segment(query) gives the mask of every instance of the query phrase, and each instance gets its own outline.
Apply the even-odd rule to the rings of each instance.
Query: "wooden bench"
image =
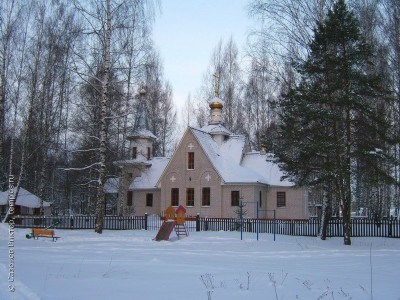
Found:
[[[34,239],[38,239],[39,237],[52,238],[53,242],[59,238],[61,237],[55,236],[54,230],[50,229],[43,229],[33,228],[32,231],[31,235]]]

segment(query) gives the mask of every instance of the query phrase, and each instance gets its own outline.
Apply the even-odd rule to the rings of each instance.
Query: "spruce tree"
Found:
[[[379,99],[380,104],[389,101],[380,77],[366,72],[372,57],[371,47],[366,43],[360,32],[357,18],[347,8],[344,0],[338,0],[324,20],[316,24],[313,39],[309,46],[309,56],[305,62],[296,66],[301,78],[300,83],[283,95],[280,104],[280,139],[274,149],[279,163],[286,172],[287,176],[299,185],[308,186],[322,185],[324,191],[321,238],[325,238],[325,231],[333,200],[337,199],[343,219],[344,245],[351,245],[351,222],[352,185],[354,177],[354,165],[358,158],[371,157],[371,165],[387,178],[391,177],[382,166],[382,160],[389,158],[384,155],[375,156],[377,148],[384,153],[388,153],[385,148],[391,141],[389,137],[390,125],[371,99]]]

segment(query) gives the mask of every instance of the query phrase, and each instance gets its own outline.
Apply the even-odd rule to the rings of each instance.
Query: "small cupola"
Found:
[[[224,103],[219,97],[219,77],[217,72],[213,75],[215,79],[214,86],[214,97],[208,101],[211,112],[210,110],[211,115],[209,125],[215,125],[222,124],[223,120],[222,115],[222,109],[224,105]]]
[[[149,120],[147,107],[146,102],[146,92],[143,88],[139,92],[138,106],[136,116],[135,122],[132,133],[127,139],[130,141],[130,151],[131,149],[130,159],[141,161],[151,160],[153,156],[153,145],[157,138],[149,129]]]
[[[219,87],[218,76],[214,75],[216,79],[214,87],[214,97],[208,101],[210,109],[210,119],[207,126],[202,127],[202,131],[209,133],[217,144],[220,145],[232,134],[223,124],[223,118],[222,111],[224,104],[223,100],[219,99]]]
[[[219,98],[217,97],[213,97],[209,102],[209,106],[211,110],[210,112],[211,114],[209,124],[211,125],[215,125],[222,124],[223,121],[222,116],[222,109],[224,105],[224,102]]]

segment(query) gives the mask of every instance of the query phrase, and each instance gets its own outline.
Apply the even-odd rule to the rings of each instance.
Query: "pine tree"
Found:
[[[386,168],[382,168],[384,160],[388,159],[388,145],[392,142],[390,138],[391,126],[385,117],[385,111],[381,112],[370,98],[379,99],[380,103],[390,101],[379,76],[365,72],[372,58],[372,50],[361,35],[357,19],[347,8],[344,0],[338,0],[322,22],[318,22],[314,34],[314,38],[309,46],[309,55],[306,61],[297,67],[302,81],[284,95],[280,105],[280,140],[275,149],[278,161],[289,177],[299,185],[312,186],[320,183],[325,191],[324,198],[322,225],[326,226],[329,212],[332,208],[332,202],[337,199],[343,219],[344,245],[351,245],[351,221],[352,185],[354,177],[354,165],[358,158],[370,157],[372,166],[386,180],[390,178]],[[321,237],[326,237],[323,231]]]

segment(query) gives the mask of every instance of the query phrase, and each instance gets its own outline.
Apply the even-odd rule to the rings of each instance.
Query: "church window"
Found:
[[[240,196],[240,192],[238,191],[231,191],[231,206],[239,206]]]
[[[153,205],[153,194],[151,193],[147,193],[146,196],[146,206],[148,207],[152,207]]]
[[[147,160],[150,160],[151,158],[151,149],[149,146],[147,149]]]
[[[186,195],[186,206],[191,207],[189,206],[193,207],[194,205],[194,188],[187,188]]]
[[[277,207],[285,207],[286,205],[286,192],[277,192]]]
[[[179,206],[179,188],[172,188],[171,191],[171,206]]]
[[[202,206],[210,206],[210,188],[208,187],[203,187],[202,192]]]
[[[128,191],[127,194],[127,206],[132,206],[133,198],[133,193],[132,191]]]
[[[259,191],[259,207],[262,207],[262,191]]]
[[[132,151],[131,155],[132,159],[136,159],[137,157],[137,147],[132,147]]]
[[[192,169],[190,170],[194,169],[194,152],[188,152],[188,169]]]

